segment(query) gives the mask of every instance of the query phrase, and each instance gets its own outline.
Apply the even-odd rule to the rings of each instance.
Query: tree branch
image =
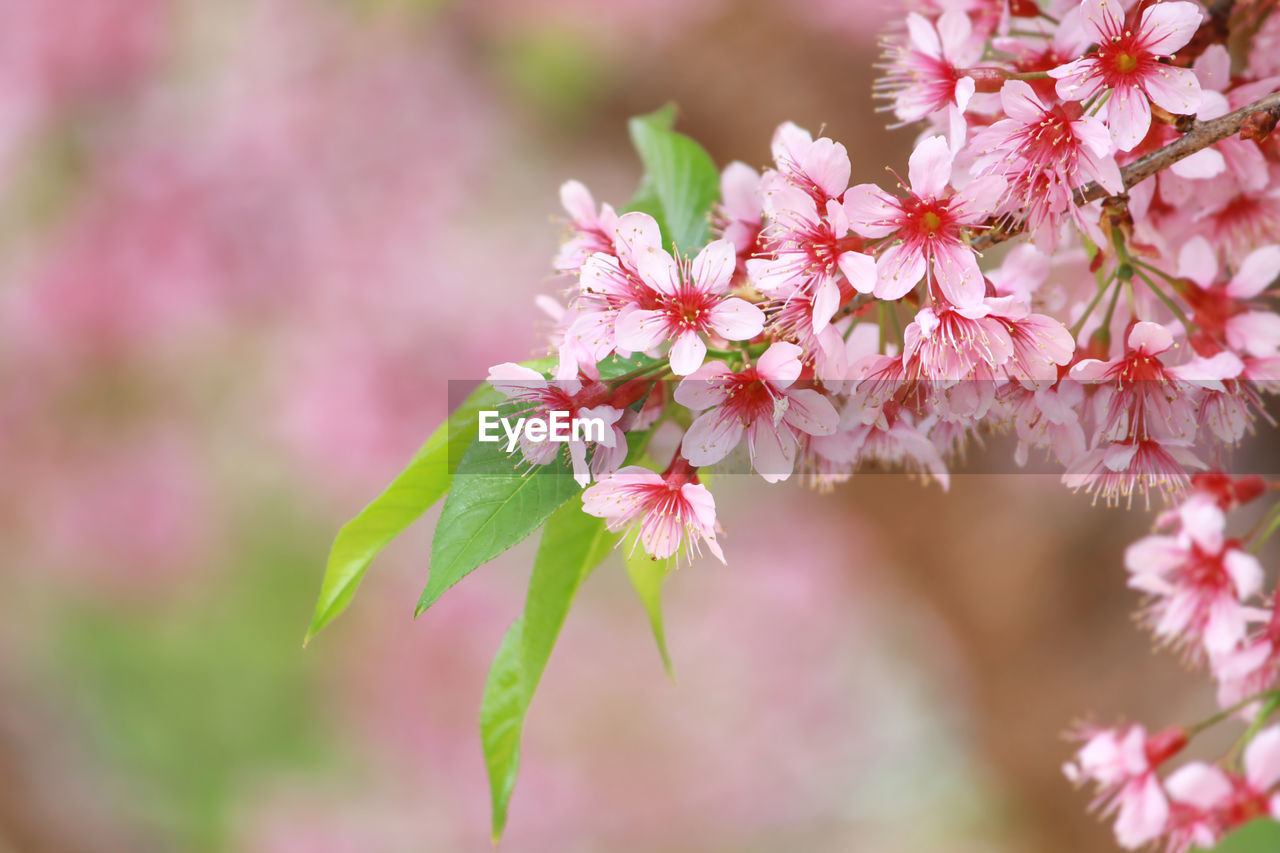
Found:
[[[1239,132],[1248,119],[1258,113],[1268,113],[1280,120],[1280,93],[1275,93],[1218,118],[1203,122],[1194,122],[1190,130],[1177,140],[1128,164],[1121,169],[1123,184],[1126,190],[1136,185],[1156,173],[1189,156]],[[1007,226],[993,228],[972,239],[971,246],[980,251],[1021,234],[1025,227],[1025,221],[1019,220]],[[1108,191],[1096,183],[1090,183],[1077,189],[1074,194],[1077,206],[1108,197]]]

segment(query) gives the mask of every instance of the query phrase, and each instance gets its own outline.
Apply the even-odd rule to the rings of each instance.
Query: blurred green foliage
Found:
[[[180,849],[199,851],[228,849],[231,810],[251,800],[257,784],[275,773],[317,770],[330,761],[317,709],[316,659],[299,649],[298,626],[305,623],[320,551],[297,544],[322,542],[314,530],[282,519],[260,519],[251,539],[233,553],[234,567],[213,581],[219,588],[175,606],[138,613],[109,602],[84,602],[65,614],[55,652],[65,683],[74,685],[90,739],[110,765],[125,770],[121,783],[131,801],[145,803],[140,820],[180,844]]]

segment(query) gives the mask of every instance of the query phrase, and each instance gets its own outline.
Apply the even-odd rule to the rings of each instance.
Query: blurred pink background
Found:
[[[621,205],[639,179],[624,118],[676,100],[685,129],[719,161],[765,162],[772,127],[789,118],[847,143],[858,181],[901,166],[910,131],[886,132],[869,96],[877,36],[890,14],[852,2],[497,0],[0,0],[0,536],[5,592],[0,599],[0,847],[26,851],[464,851],[489,849],[487,793],[476,720],[485,673],[504,629],[519,611],[531,553],[525,545],[477,572],[416,623],[411,610],[426,576],[431,515],[377,561],[350,611],[305,651],[299,648],[332,534],[391,478],[445,413],[447,380],[482,377],[490,364],[541,353],[533,297],[552,292],[558,184],[572,176]],[[667,583],[667,626],[678,682],[668,682],[619,560],[608,562],[585,586],[532,708],[504,851],[1076,851],[1110,844],[1057,771],[1068,750],[1058,737],[1083,710],[1181,722],[1211,704],[1202,687],[1130,627],[1119,554],[1150,519],[1091,507],[1047,477],[958,476],[950,496],[897,476],[870,475],[828,497],[736,478],[718,493],[730,566],[701,562]]]

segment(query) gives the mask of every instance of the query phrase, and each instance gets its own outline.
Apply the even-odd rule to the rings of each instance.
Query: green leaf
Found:
[[[459,461],[452,489],[446,501],[433,537],[428,581],[414,615],[420,615],[447,590],[476,568],[497,556],[528,536],[580,489],[563,458],[524,474],[520,455],[507,455],[501,442],[485,443],[473,441]]]
[[[1263,819],[1253,821],[1233,833],[1212,849],[1213,853],[1274,853],[1280,849],[1280,824],[1272,820]]]
[[[626,568],[633,586],[646,610],[657,647],[668,677],[674,680],[674,673],[666,641],[662,611],[661,588],[673,564],[673,559],[658,560],[649,556],[638,541],[638,533],[624,542]]]
[[[661,228],[665,239],[673,241],[681,251],[690,252],[704,245],[708,240],[710,207],[719,198],[719,175],[713,160],[701,146],[690,138],[673,130],[676,108],[672,103],[652,113],[629,120],[630,137],[645,167],[645,175],[635,197],[628,206],[628,210],[640,210],[654,216]]]
[[[304,645],[347,607],[370,563],[386,545],[428,509],[448,491],[451,478],[449,467],[450,447],[474,434],[480,409],[495,408],[503,398],[498,392],[486,385],[478,389],[428,438],[407,466],[380,495],[340,529],[331,548],[318,601],[305,639]]]
[[[521,735],[528,708],[577,590],[590,571],[603,560],[618,538],[606,530],[604,520],[584,514],[579,500],[563,505],[547,523],[535,561],[524,611],[508,631],[495,658],[486,683],[480,714],[481,739],[491,790],[493,839],[497,841],[505,828],[508,806],[519,769]]]

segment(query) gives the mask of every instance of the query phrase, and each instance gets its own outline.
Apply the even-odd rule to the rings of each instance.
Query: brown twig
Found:
[[[1189,131],[1175,141],[1128,164],[1121,169],[1121,176],[1126,190],[1158,172],[1189,156],[1237,133],[1249,118],[1259,113],[1269,113],[1280,119],[1280,93],[1274,93],[1221,117],[1207,121],[1193,123]],[[1018,220],[1008,225],[994,227],[975,237],[970,243],[977,251],[983,250],[1020,234],[1025,229],[1025,221]],[[1075,201],[1078,206],[1108,197],[1108,191],[1096,183],[1090,183],[1075,190]]]

